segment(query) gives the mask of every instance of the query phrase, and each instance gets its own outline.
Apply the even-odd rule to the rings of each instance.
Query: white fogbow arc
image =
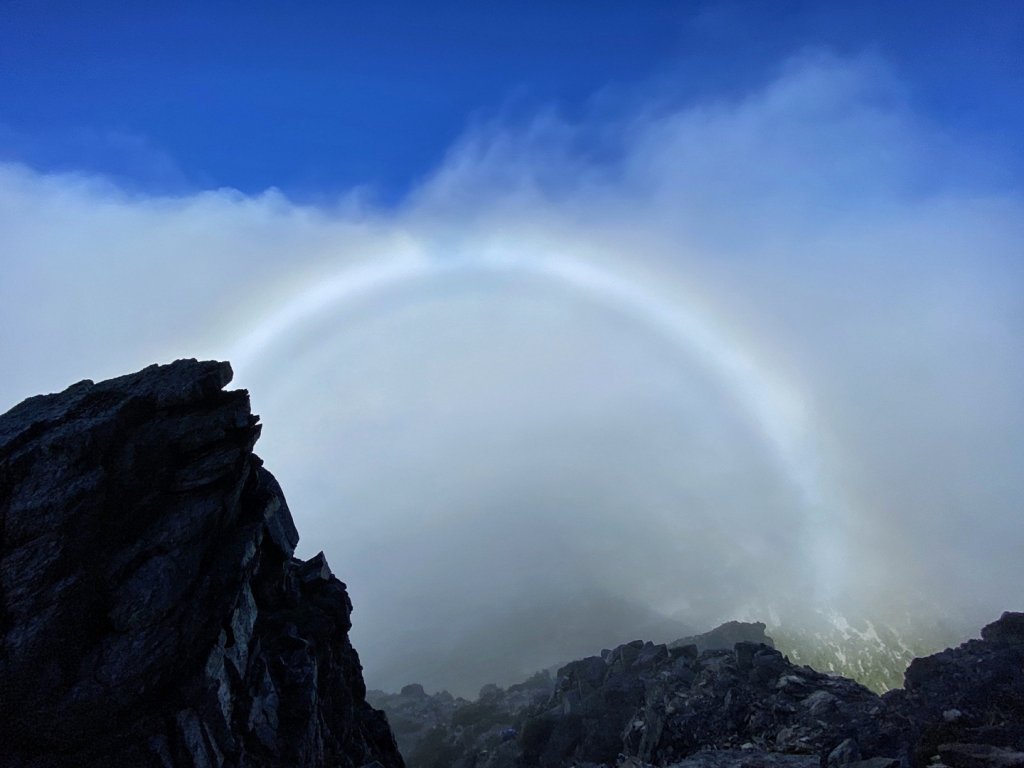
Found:
[[[655,285],[649,277],[630,274],[625,269],[609,267],[606,261],[539,250],[516,252],[506,248],[487,248],[469,257],[435,257],[411,246],[383,258],[344,266],[316,277],[313,283],[297,291],[235,341],[228,354],[237,374],[242,381],[292,335],[352,302],[394,286],[444,274],[469,270],[524,273],[561,284],[607,307],[631,317],[702,362],[725,387],[762,436],[779,469],[799,496],[805,521],[804,539],[809,563],[815,576],[818,601],[829,601],[844,582],[841,547],[834,525],[841,503],[822,475],[820,456],[807,403],[797,387],[778,376],[699,307],[700,303],[668,279]]]

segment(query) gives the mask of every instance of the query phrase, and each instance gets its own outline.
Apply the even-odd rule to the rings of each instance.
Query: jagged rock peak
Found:
[[[669,644],[669,648],[676,648],[688,645],[695,645],[699,651],[727,649],[732,649],[736,643],[747,642],[775,647],[773,639],[766,634],[766,625],[762,622],[750,622],[728,621],[707,632],[700,634],[678,639]]]
[[[233,375],[227,362],[181,360],[99,383],[83,381],[58,394],[31,397],[0,417],[0,763],[11,768],[119,768],[361,766],[376,762],[387,768],[403,766],[385,717],[367,704],[358,656],[348,640],[351,606],[344,584],[334,577],[322,554],[305,563],[292,555],[299,538],[280,486],[252,450],[261,430],[245,391],[223,391]]]
[[[1024,645],[1024,613],[1004,612],[1000,619],[984,627],[981,632],[982,638],[986,641],[994,644],[1009,645]]]

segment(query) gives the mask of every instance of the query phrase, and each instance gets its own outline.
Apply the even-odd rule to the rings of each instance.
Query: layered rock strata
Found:
[[[226,766],[245,768],[355,767],[371,764],[397,768],[403,765],[384,715],[367,705],[358,656],[348,640],[352,607],[344,585],[334,576],[321,554],[306,562],[293,557],[298,536],[281,488],[252,450],[261,430],[245,391],[223,391],[233,375],[227,363],[184,360],[99,383],[83,381],[58,394],[30,398],[0,417],[0,763],[11,768],[176,768]]]

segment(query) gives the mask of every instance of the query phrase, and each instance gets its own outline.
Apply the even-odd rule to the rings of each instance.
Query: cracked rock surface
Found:
[[[403,766],[385,716],[367,705],[359,658],[349,641],[351,601],[321,554],[306,562],[293,557],[298,536],[281,488],[252,450],[261,430],[245,391],[224,391],[232,376],[228,363],[184,360],[99,383],[82,381],[61,393],[30,398],[0,417],[0,764],[14,768],[149,768],[235,766],[242,768],[358,767],[376,762],[385,768]]]

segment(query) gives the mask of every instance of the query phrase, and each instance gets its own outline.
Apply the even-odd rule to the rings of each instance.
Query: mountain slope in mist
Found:
[[[809,665],[815,669],[851,678],[880,693],[903,686],[904,672],[913,660],[936,652],[959,642],[970,634],[951,619],[946,620],[905,617],[903,621],[885,621],[821,610],[802,623],[772,624],[770,631],[777,647],[788,655],[794,663]]]

